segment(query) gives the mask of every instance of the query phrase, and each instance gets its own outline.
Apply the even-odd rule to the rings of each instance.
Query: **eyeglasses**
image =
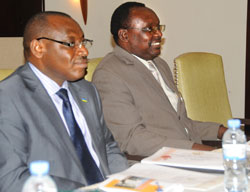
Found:
[[[83,45],[86,49],[87,49],[91,47],[93,43],[93,40],[85,39],[80,42],[81,43],[70,42],[72,43],[61,41],[60,41],[53,39],[45,37],[40,37],[35,40],[38,40],[45,39],[51,41],[62,44],[63,45],[67,46],[71,48],[76,48],[74,47],[78,46],[78,48],[82,48]]]
[[[126,29],[134,29],[141,30],[143,32],[147,32],[152,33],[153,32],[154,33],[158,31],[164,32],[165,30],[165,25],[157,25],[159,26],[154,26],[142,28],[138,28],[128,27],[123,28]]]

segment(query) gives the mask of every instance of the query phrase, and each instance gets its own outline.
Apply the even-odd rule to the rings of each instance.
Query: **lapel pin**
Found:
[[[83,98],[82,97],[81,101],[87,103],[88,102],[87,99]]]

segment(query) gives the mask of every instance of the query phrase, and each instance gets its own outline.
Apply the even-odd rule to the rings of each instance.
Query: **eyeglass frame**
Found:
[[[129,27],[123,27],[123,29],[134,29],[141,30],[143,32],[150,32],[150,33],[154,32],[154,34],[157,30],[158,31],[164,32],[166,27],[165,25],[157,25],[159,26],[154,26],[141,28]]]
[[[75,42],[71,42],[71,43],[63,41],[56,40],[51,38],[45,37],[40,37],[35,39],[38,40],[38,41],[42,39],[43,39],[55,42],[71,48],[75,48],[76,44]],[[88,39],[84,39],[79,43],[78,48],[82,48],[83,45],[85,48],[90,48],[92,46],[93,42],[93,40]],[[88,42],[90,46],[86,46],[86,45]]]

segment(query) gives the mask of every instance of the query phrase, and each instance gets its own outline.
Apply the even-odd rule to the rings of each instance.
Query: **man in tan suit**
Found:
[[[162,32],[166,26],[160,24],[159,19],[153,10],[140,3],[132,2],[127,2],[118,7],[112,15],[111,24],[111,32],[117,45],[112,53],[110,53],[101,61],[94,74],[93,81],[100,93],[103,104],[105,119],[115,138],[123,151],[131,155],[137,155],[148,156],[164,146],[191,149],[211,150],[214,148],[202,144],[200,140],[207,139],[214,139],[221,138],[226,128],[216,123],[207,123],[190,120],[187,116],[184,101],[178,96],[178,91],[174,83],[170,69],[166,62],[160,58]]]

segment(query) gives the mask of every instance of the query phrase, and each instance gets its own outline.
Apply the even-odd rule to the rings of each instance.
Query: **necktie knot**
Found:
[[[152,72],[155,72],[156,70],[156,68],[153,62],[154,61],[149,60],[147,61],[149,65],[147,66],[149,66],[149,70]]]
[[[157,70],[157,69],[152,60],[148,60],[147,63],[148,61],[148,68],[149,70],[157,81],[158,81],[159,84],[160,82],[160,75],[158,71]]]
[[[65,102],[69,102],[69,99],[67,90],[65,88],[61,88],[56,94]]]

